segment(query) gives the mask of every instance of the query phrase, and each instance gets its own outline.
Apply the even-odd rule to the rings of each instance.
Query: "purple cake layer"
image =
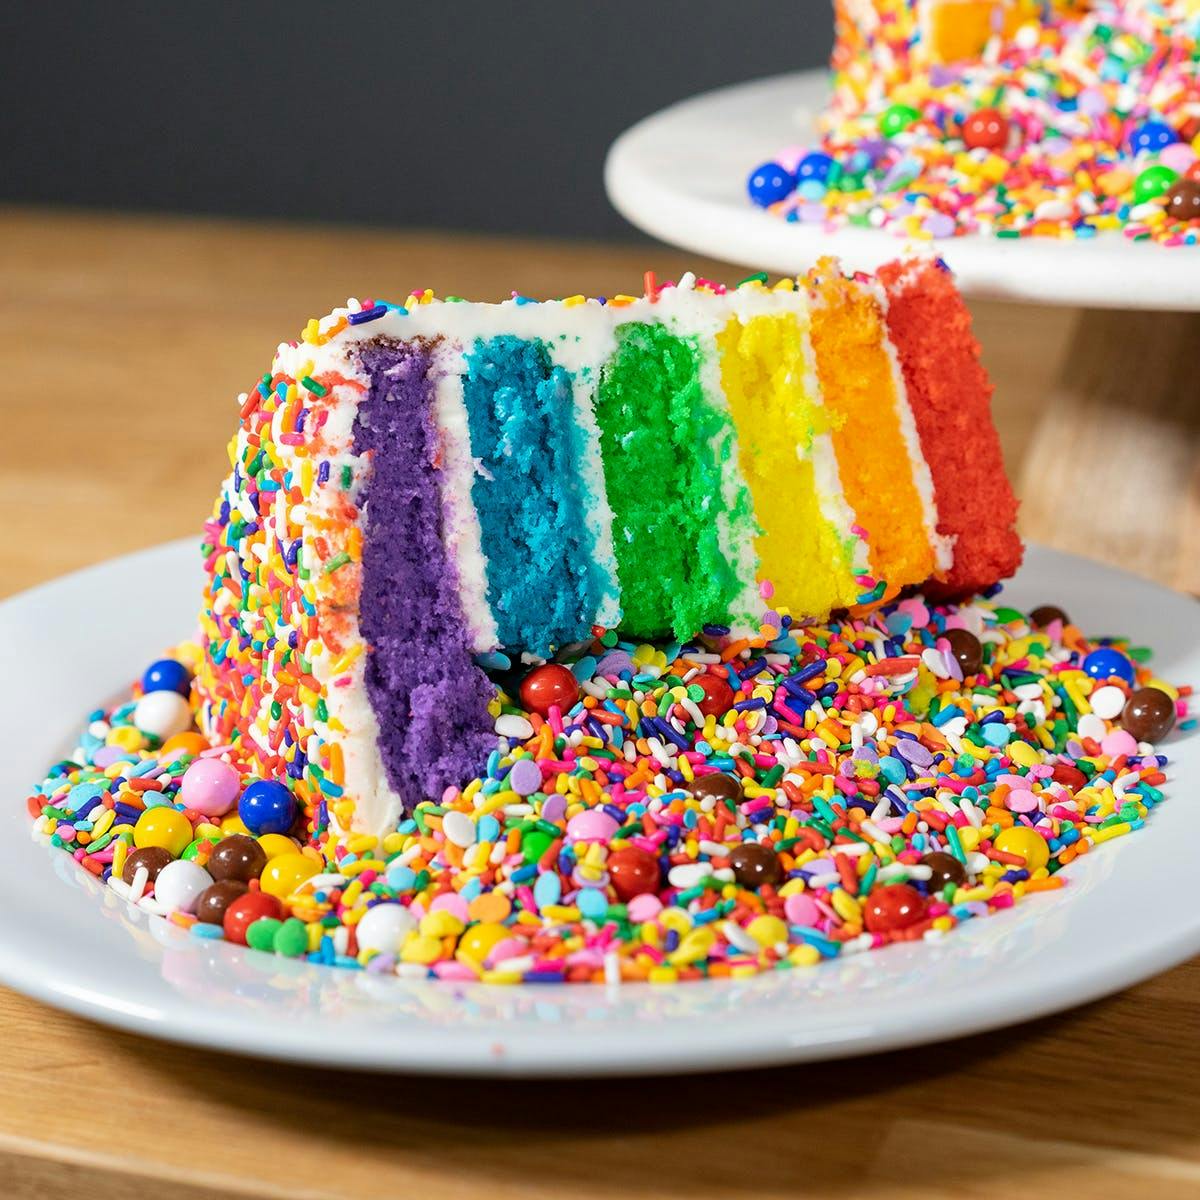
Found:
[[[453,565],[448,562],[442,539],[442,508],[435,457],[439,442],[433,420],[434,383],[430,347],[418,342],[375,344],[362,351],[362,363],[370,378],[369,390],[358,411],[354,432],[356,452],[370,456],[371,466],[364,502],[365,530],[359,621],[369,652],[365,674],[366,689],[379,726],[379,749],[391,786],[409,808],[421,799],[438,799],[446,786],[476,775],[496,744],[487,704],[495,689],[472,658]]]

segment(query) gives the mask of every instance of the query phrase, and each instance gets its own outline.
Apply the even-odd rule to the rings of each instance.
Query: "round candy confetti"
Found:
[[[255,922],[264,918],[278,919],[282,913],[280,902],[275,898],[262,892],[248,891],[232,900],[225,909],[222,921],[225,938],[233,943],[245,945],[247,929]]]
[[[177,692],[186,696],[191,684],[191,672],[179,661],[172,659],[162,659],[153,662],[142,675],[142,688],[145,693],[164,690]]]
[[[245,788],[238,802],[238,815],[248,830],[256,836],[266,834],[285,834],[295,822],[297,809],[293,796],[284,784],[273,780],[255,780]]]
[[[139,848],[160,848],[168,852],[172,858],[178,857],[192,839],[192,825],[184,814],[167,804],[146,809],[138,816],[133,827],[133,844]]]
[[[764,207],[783,199],[795,189],[796,179],[778,163],[769,162],[761,165],[752,172],[748,181],[748,190],[751,200],[756,204]]]
[[[195,911],[197,900],[211,885],[213,880],[206,870],[193,862],[181,859],[167,864],[161,869],[155,881],[155,897],[161,908],[168,912],[190,914]]]
[[[1082,669],[1095,679],[1104,680],[1113,677],[1119,678],[1131,685],[1135,678],[1134,669],[1129,659],[1119,651],[1110,647],[1102,647],[1087,653],[1082,662]]]
[[[231,879],[247,883],[260,878],[268,860],[265,850],[251,836],[236,834],[225,838],[215,845],[206,862],[206,869],[214,880]]]
[[[1136,741],[1154,743],[1166,736],[1174,726],[1176,716],[1174,703],[1167,694],[1155,687],[1144,687],[1133,692],[1121,714],[1121,724]]]
[[[520,700],[527,710],[546,717],[551,707],[556,706],[562,711],[567,711],[574,705],[580,694],[579,685],[572,672],[566,667],[556,663],[547,663],[535,669],[525,678],[520,688]]]
[[[192,711],[185,697],[174,691],[157,690],[145,693],[138,701],[133,713],[133,722],[137,729],[163,740],[186,731],[192,724]]]
[[[200,936],[246,943],[250,949],[352,969],[482,982],[672,982],[806,968],[838,955],[934,935],[1068,883],[1074,858],[1141,828],[1163,797],[1166,757],[1149,745],[1192,729],[1188,688],[1174,689],[1144,666],[1145,652],[1120,639],[1091,643],[1052,605],[1026,616],[993,600],[943,607],[907,598],[862,614],[804,627],[777,613],[763,638],[739,641],[718,631],[689,644],[631,644],[607,632],[572,664],[554,662],[533,695],[496,698],[508,734],[474,777],[419,805],[384,835],[344,834],[314,816],[300,780],[258,779],[234,748],[187,742],[169,749],[136,729],[136,699],[90,717],[75,761],[57,764],[28,800],[37,839],[62,849],[125,898]],[[254,834],[266,817],[284,825],[283,797],[297,809],[284,832]],[[213,812],[240,794],[261,797],[242,814]]]
[[[241,786],[241,777],[237,769],[228,763],[216,758],[201,758],[191,763],[183,775],[180,788],[181,799],[187,807],[207,816],[223,816],[235,805]]]

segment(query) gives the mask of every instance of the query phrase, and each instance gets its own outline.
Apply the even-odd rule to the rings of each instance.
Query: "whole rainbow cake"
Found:
[[[198,683],[201,728],[218,741],[240,740],[267,774],[287,771],[315,801],[329,799],[334,825],[382,833],[408,808],[472,774],[495,746],[494,687],[485,670],[497,653],[546,657],[617,626],[638,638],[688,638],[714,625],[757,637],[768,609],[811,620],[920,584],[936,595],[966,595],[990,586],[1020,563],[1014,505],[989,412],[990,393],[964,307],[948,275],[932,261],[908,261],[872,277],[846,277],[829,261],[803,280],[769,288],[756,278],[732,290],[688,279],[637,298],[475,304],[412,296],[405,305],[339,309],[279,350],[271,371],[245,400],[229,478],[208,534],[208,588]]]
[[[790,145],[750,173],[751,198],[789,221],[882,228],[907,238],[937,238],[967,233],[1088,238],[1108,229],[1170,245],[1194,245],[1200,237],[1200,7],[1196,0],[835,0],[834,89],[818,145]]]
[[[413,293],[403,305],[353,301],[303,330],[240,402],[230,473],[204,535],[205,591],[197,638],[149,665],[124,702],[92,712],[69,757],[53,766],[27,799],[35,839],[62,851],[122,900],[199,938],[376,974],[490,983],[675,982],[787,970],[948,930],[1060,886],[1076,858],[1141,828],[1161,798],[1166,758],[1154,746],[1188,717],[1188,692],[1152,675],[1143,650],[1117,638],[1089,639],[1053,604],[1022,613],[995,598],[995,584],[1020,562],[1014,512],[967,312],[941,263],[916,259],[848,278],[831,262],[773,287],[757,276],[732,289],[687,277],[636,296],[475,304]]]

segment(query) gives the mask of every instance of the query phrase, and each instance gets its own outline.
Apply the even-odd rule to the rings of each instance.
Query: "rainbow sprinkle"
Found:
[[[1167,758],[1128,733],[1131,695],[1150,696],[1187,730],[1189,691],[1154,678],[1140,650],[1117,638],[1092,641],[1053,613],[1043,626],[992,599],[936,608],[913,596],[860,616],[803,627],[776,613],[770,642],[754,645],[713,628],[691,644],[631,644],[606,631],[569,661],[568,702],[529,711],[504,661],[496,727],[503,740],[476,777],[417,808],[383,839],[294,823],[283,833],[248,829],[249,757],[236,747],[210,747],[184,724],[196,709],[184,696],[199,651],[187,645],[152,667],[127,703],[92,715],[71,759],[54,766],[27,801],[36,839],[64,851],[130,902],[209,938],[227,937],[256,949],[374,973],[500,983],[674,982],[802,967],[898,941],[940,937],[963,922],[1008,908],[1033,893],[1061,888],[1071,861],[1142,827],[1162,798]],[[182,792],[213,807],[215,763],[226,763],[238,808],[213,815],[187,807]],[[222,845],[235,837],[236,860],[253,862],[253,878],[232,882]],[[234,894],[224,905],[206,902],[210,865]],[[170,891],[176,906],[160,904],[155,876],[173,870]]]
[[[751,198],[785,220],[836,227],[877,227],[908,239],[934,239],[973,233],[1003,237],[1091,238],[1108,231],[1169,246],[1195,246],[1200,236],[1200,10],[1186,0],[1122,4],[1107,0],[1084,4],[1022,5],[1014,0],[946,6],[945,27],[953,33],[956,10],[992,9],[991,38],[968,54],[940,58],[913,0],[871,0],[872,23],[857,21],[848,4],[839,5],[839,41],[834,53],[835,91],[819,147],[789,146],[750,175]]]

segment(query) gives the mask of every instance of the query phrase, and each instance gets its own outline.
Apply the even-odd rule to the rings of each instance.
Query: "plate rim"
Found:
[[[927,254],[931,248],[950,265],[964,294],[994,299],[1086,307],[1178,311],[1200,311],[1200,247],[1170,247],[1130,241],[1115,231],[1085,241],[1032,238],[1001,240],[984,235],[915,242],[882,231],[850,228],[827,232],[820,226],[786,222],[749,203],[741,185],[755,163],[746,160],[740,172],[720,157],[727,144],[746,147],[745,158],[768,159],[782,147],[814,135],[810,125],[788,124],[800,111],[810,115],[823,106],[829,92],[829,71],[819,68],[757,78],[723,86],[676,101],[628,127],[610,146],[604,166],[605,189],[614,207],[637,228],[666,243],[696,253],[791,275],[807,269],[822,254],[836,254],[855,268],[873,270],[912,247]],[[756,101],[762,113],[750,120]],[[703,167],[716,154],[717,166]]]

